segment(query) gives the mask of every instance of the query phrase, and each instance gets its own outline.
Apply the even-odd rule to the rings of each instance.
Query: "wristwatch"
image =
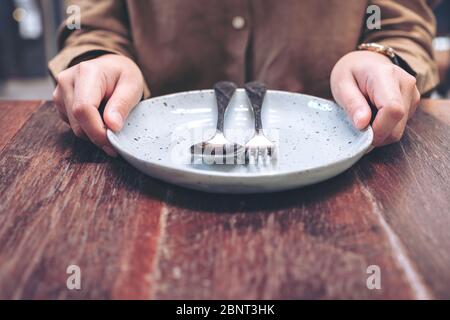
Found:
[[[417,76],[417,73],[409,66],[410,65],[399,56],[397,54],[393,48],[376,43],[363,43],[358,46],[357,49],[362,51],[363,50],[370,51],[385,55],[387,57],[396,65],[400,67],[410,74],[415,77]]]

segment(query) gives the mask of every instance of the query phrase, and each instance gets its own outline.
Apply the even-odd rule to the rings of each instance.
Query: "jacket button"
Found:
[[[245,19],[241,16],[235,16],[232,21],[232,25],[234,29],[239,30],[243,29],[245,26]]]

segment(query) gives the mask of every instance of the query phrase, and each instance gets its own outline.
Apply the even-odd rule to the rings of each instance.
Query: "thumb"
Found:
[[[337,86],[332,86],[333,96],[337,103],[342,106],[348,115],[352,120],[354,124],[357,129],[361,130],[365,128],[369,125],[371,118],[371,109],[366,99],[362,93],[356,81],[350,74],[349,76],[339,79]]]
[[[123,128],[124,122],[131,110],[138,104],[142,97],[143,93],[143,84],[137,83],[133,77],[126,77],[122,75],[119,79],[112,94],[105,107],[104,116],[104,122],[108,128],[115,132],[119,131]]]

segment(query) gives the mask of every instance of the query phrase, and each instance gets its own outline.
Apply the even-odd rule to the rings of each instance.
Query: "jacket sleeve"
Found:
[[[69,0],[67,6],[77,6],[80,16],[80,20],[81,24],[79,29],[70,30],[67,24],[75,22],[73,17],[69,17],[60,27],[58,41],[59,53],[50,61],[48,66],[51,74],[54,78],[62,71],[75,64],[107,53],[120,54],[136,61],[130,32],[128,12],[125,0]],[[144,91],[144,97],[150,96],[150,92],[146,84]]]
[[[436,25],[435,18],[432,11],[432,5],[437,1],[429,0],[370,0],[369,4],[378,6],[381,10],[381,29],[365,30],[361,42],[363,43],[374,42],[394,48],[398,54],[416,73],[418,90],[423,94],[431,90],[439,83],[439,79],[436,65],[434,58],[432,46],[432,42],[436,32]]]

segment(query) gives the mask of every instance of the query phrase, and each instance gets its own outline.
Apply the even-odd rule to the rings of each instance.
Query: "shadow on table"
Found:
[[[172,193],[169,196],[169,203],[174,206],[186,208],[195,211],[203,211],[233,214],[237,212],[274,212],[280,210],[287,210],[290,208],[305,206],[311,207],[315,204],[319,205],[336,196],[349,190],[355,181],[355,174],[351,171],[347,171],[337,177],[321,183],[293,190],[273,193],[259,194],[236,195],[218,194],[211,194],[190,190],[175,186],[171,186]]]
[[[321,206],[329,200],[336,199],[339,195],[352,192],[352,188],[359,183],[357,179],[372,180],[377,163],[385,163],[390,160],[382,156],[386,154],[397,154],[400,147],[395,145],[375,150],[365,157],[354,167],[336,177],[324,182],[294,190],[274,193],[238,195],[220,194],[212,194],[188,189],[168,184],[145,175],[120,158],[112,159],[91,143],[77,138],[68,130],[59,136],[59,146],[62,152],[68,155],[65,160],[75,164],[98,164],[104,167],[103,171],[108,177],[108,183],[112,183],[110,187],[118,189],[124,188],[128,192],[137,193],[150,198],[165,202],[168,205],[183,209],[194,211],[215,212],[223,214],[232,214],[240,212],[271,212],[301,207]]]
[[[57,138],[57,145],[61,154],[70,154],[70,158],[66,159],[74,163],[95,163],[99,164],[108,162],[109,160],[102,150],[99,149],[94,145],[90,142],[77,138],[69,128],[67,130],[59,134]]]
[[[281,209],[285,210],[291,207],[308,206],[321,203],[351,189],[356,180],[356,176],[352,169],[334,178],[318,184],[289,191],[263,194],[232,195],[226,194],[212,194],[188,189],[168,184],[145,175],[120,158],[112,159],[105,154],[91,143],[74,137],[71,131],[66,131],[59,138],[59,146],[67,156],[65,160],[75,164],[96,164],[105,166],[104,171],[113,187],[118,188],[125,188],[126,191],[139,193],[144,196],[159,200],[176,207],[194,211],[204,211],[231,214],[238,212],[273,212]]]

